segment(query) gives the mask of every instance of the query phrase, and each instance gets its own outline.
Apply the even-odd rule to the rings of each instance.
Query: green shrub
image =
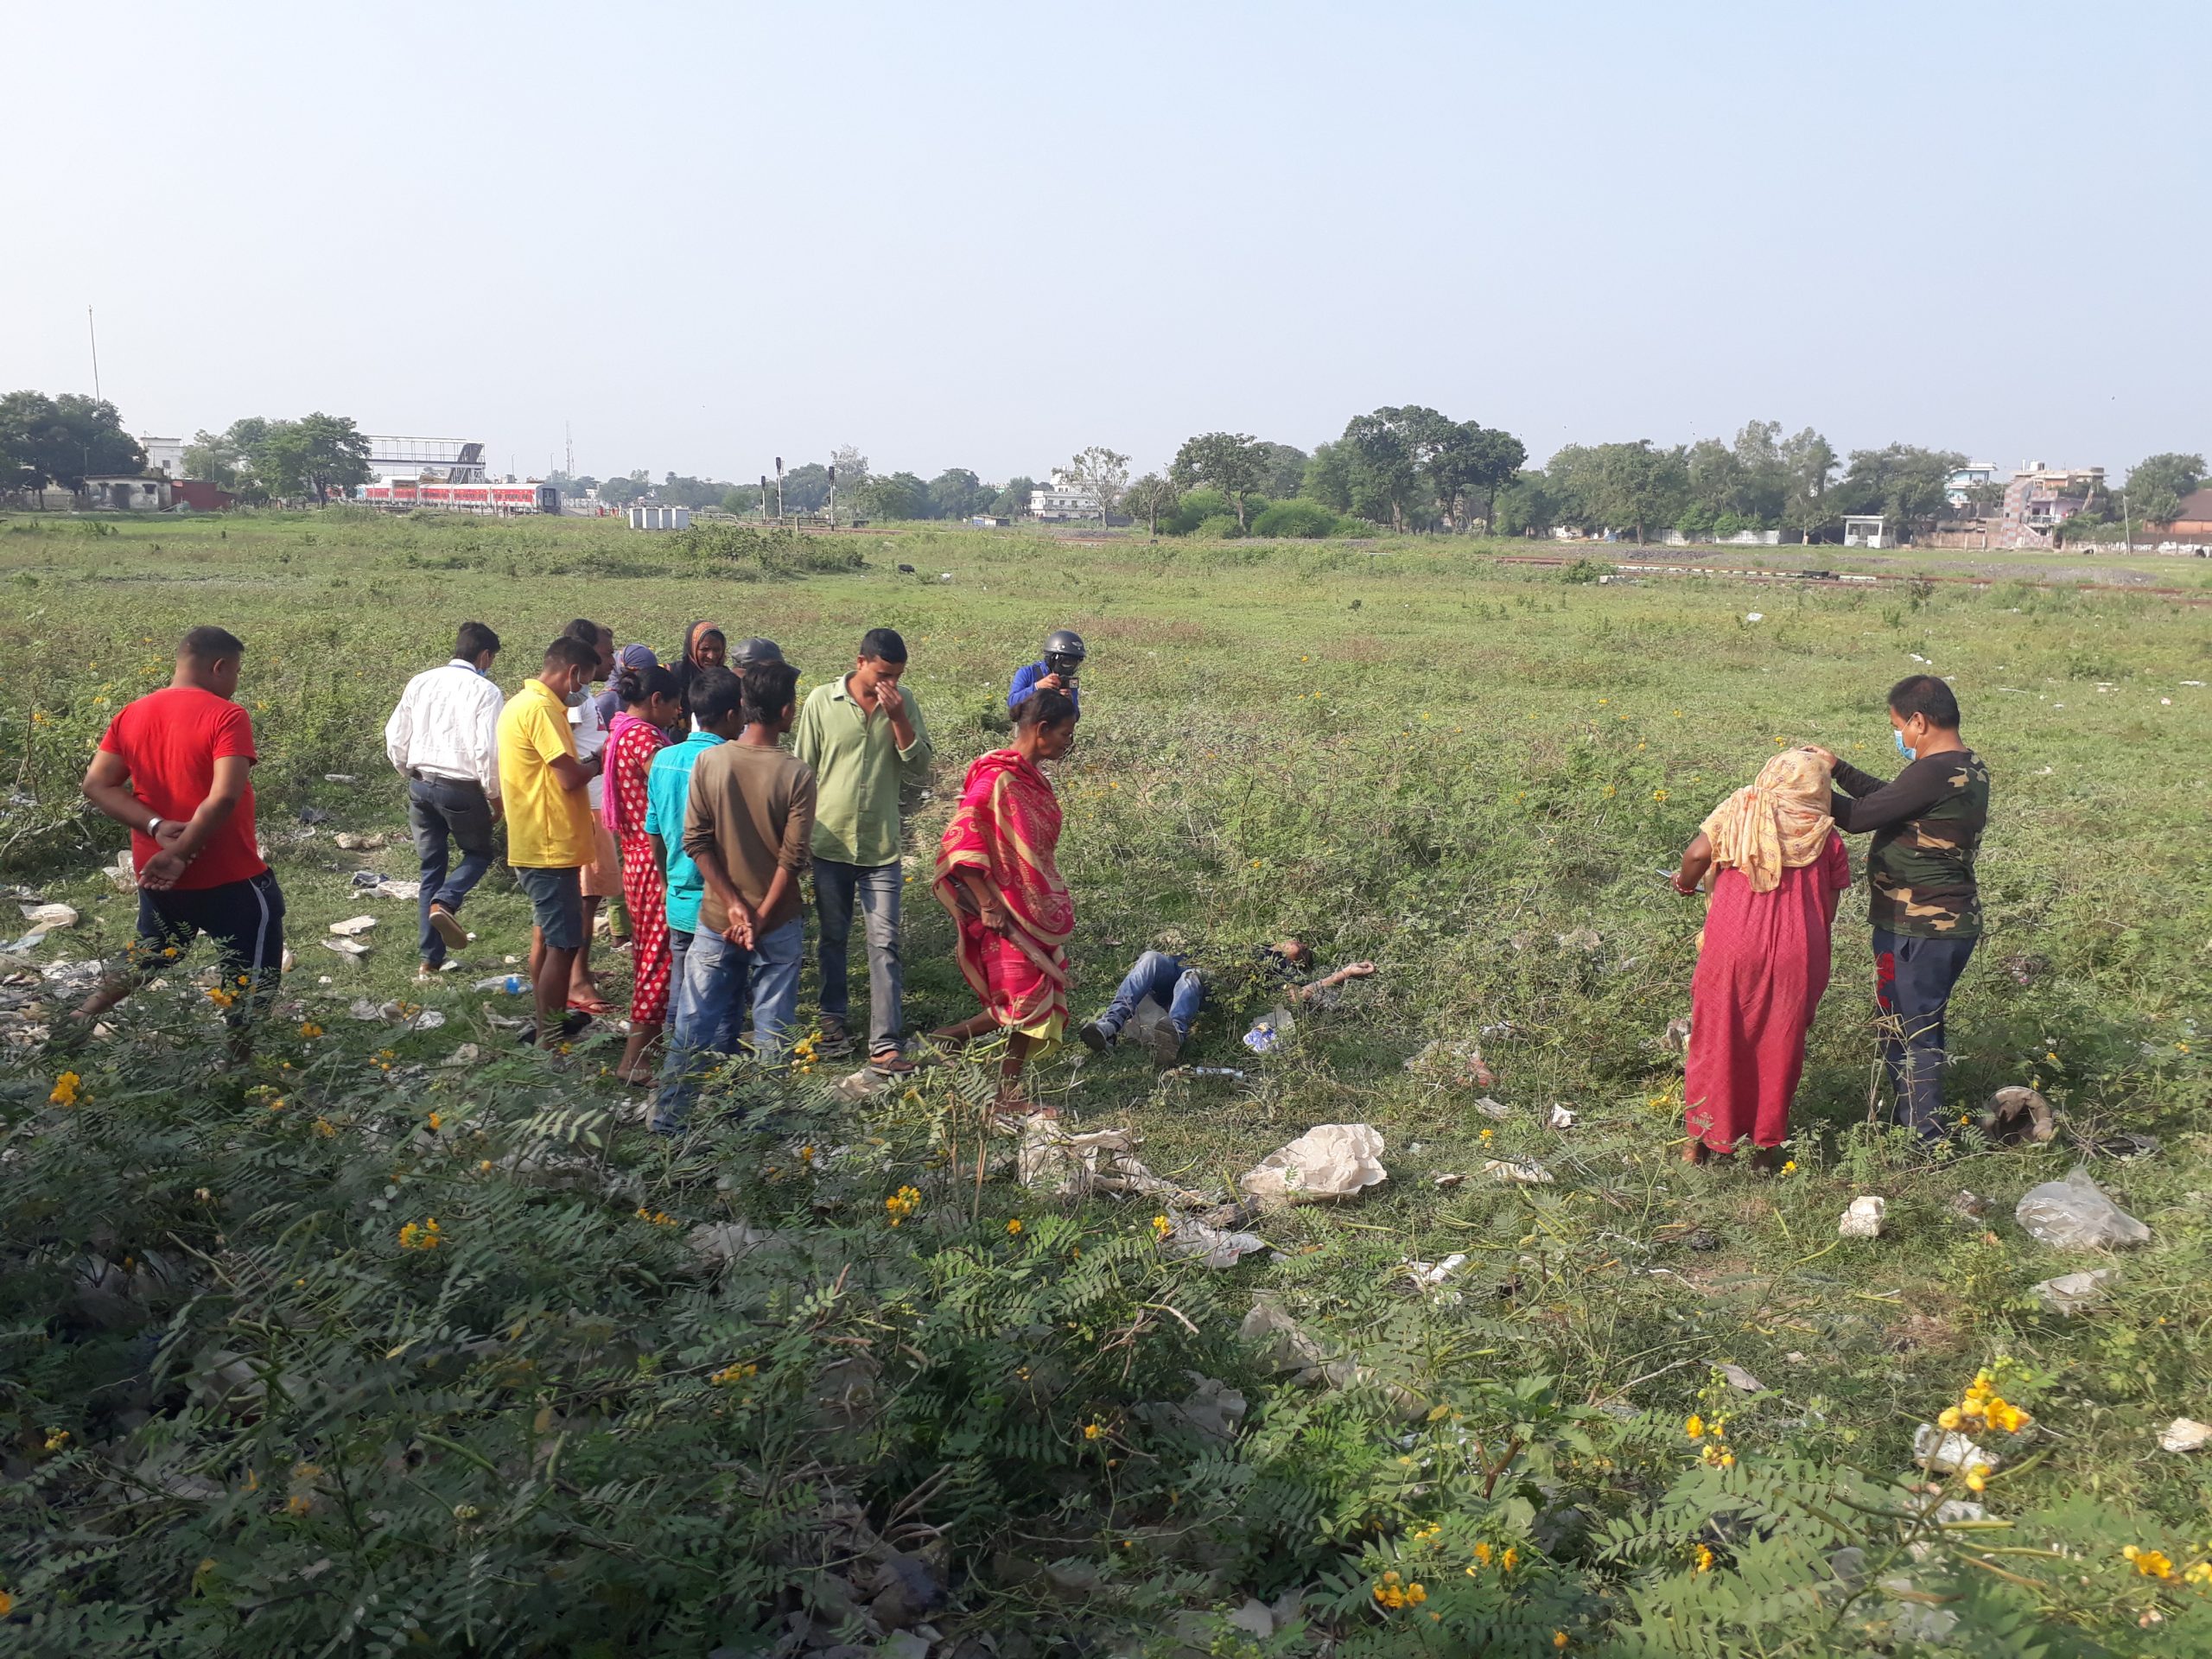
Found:
[[[1192,491],[1179,497],[1173,514],[1163,516],[1160,522],[1161,532],[1167,535],[1186,536],[1194,532],[1206,519],[1224,514],[1234,515],[1234,505],[1222,492],[1207,487]]]
[[[1339,517],[1320,503],[1305,499],[1294,499],[1274,504],[1253,518],[1249,531],[1254,537],[1318,539],[1341,533]]]
[[[1217,513],[1211,516],[1200,522],[1191,533],[1199,540],[1224,540],[1240,538],[1245,535],[1245,530],[1232,513]]]
[[[1559,579],[1562,582],[1573,584],[1595,584],[1603,577],[1613,574],[1613,563],[1584,556],[1560,569]]]

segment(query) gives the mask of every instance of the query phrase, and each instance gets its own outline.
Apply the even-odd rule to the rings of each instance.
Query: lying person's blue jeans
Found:
[[[1206,1002],[1206,984],[1198,969],[1180,957],[1157,950],[1147,950],[1139,959],[1121,984],[1107,1010],[1096,1023],[1111,1038],[1116,1036],[1141,1001],[1149,997],[1167,1010],[1171,1022],[1179,1038],[1188,1040],[1192,1023]]]
[[[680,1132],[697,1090],[699,1077],[713,1065],[718,1042],[734,1048],[737,1022],[728,1015],[750,984],[753,1015],[752,1052],[766,1062],[781,1059],[794,1027],[803,944],[803,918],[798,916],[757,939],[749,953],[705,927],[694,935],[684,955],[682,983],[671,991],[672,1022],[649,1127],[657,1134]]]

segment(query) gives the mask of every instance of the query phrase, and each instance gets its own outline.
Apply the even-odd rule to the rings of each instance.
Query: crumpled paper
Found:
[[[1187,1217],[1170,1216],[1170,1231],[1160,1241],[1160,1254],[1171,1259],[1199,1258],[1205,1267],[1217,1270],[1234,1266],[1240,1259],[1266,1248],[1265,1242],[1252,1233],[1224,1231]]]
[[[1160,1196],[1193,1204],[1205,1202],[1204,1198],[1154,1174],[1135,1154],[1141,1140],[1133,1131],[1122,1128],[1073,1134],[1054,1120],[1033,1117],[1027,1121],[1016,1156],[1016,1176],[1026,1187],[1050,1192],[1055,1197],[1080,1199],[1094,1193],[1135,1193]]]
[[[1385,1145],[1382,1134],[1369,1123],[1319,1125],[1274,1153],[1238,1179],[1239,1190],[1263,1203],[1301,1203],[1351,1197],[1389,1178],[1379,1159]]]

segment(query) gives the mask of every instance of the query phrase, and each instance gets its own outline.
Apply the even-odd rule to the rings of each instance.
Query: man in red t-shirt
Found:
[[[179,647],[171,686],[129,703],[111,721],[82,785],[83,793],[102,813],[130,827],[141,899],[130,971],[105,983],[76,1011],[79,1019],[92,1019],[122,1000],[142,977],[184,952],[201,932],[215,942],[224,977],[219,997],[234,1027],[273,996],[281,975],[284,905],[280,888],[257,849],[250,769],[257,759],[250,718],[233,699],[240,675],[243,643],[223,628],[193,628]]]

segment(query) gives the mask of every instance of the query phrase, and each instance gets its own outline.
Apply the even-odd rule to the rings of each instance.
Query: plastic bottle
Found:
[[[472,988],[478,991],[497,992],[510,995],[519,995],[531,989],[530,982],[520,976],[510,974],[503,976],[491,976],[474,982]]]

